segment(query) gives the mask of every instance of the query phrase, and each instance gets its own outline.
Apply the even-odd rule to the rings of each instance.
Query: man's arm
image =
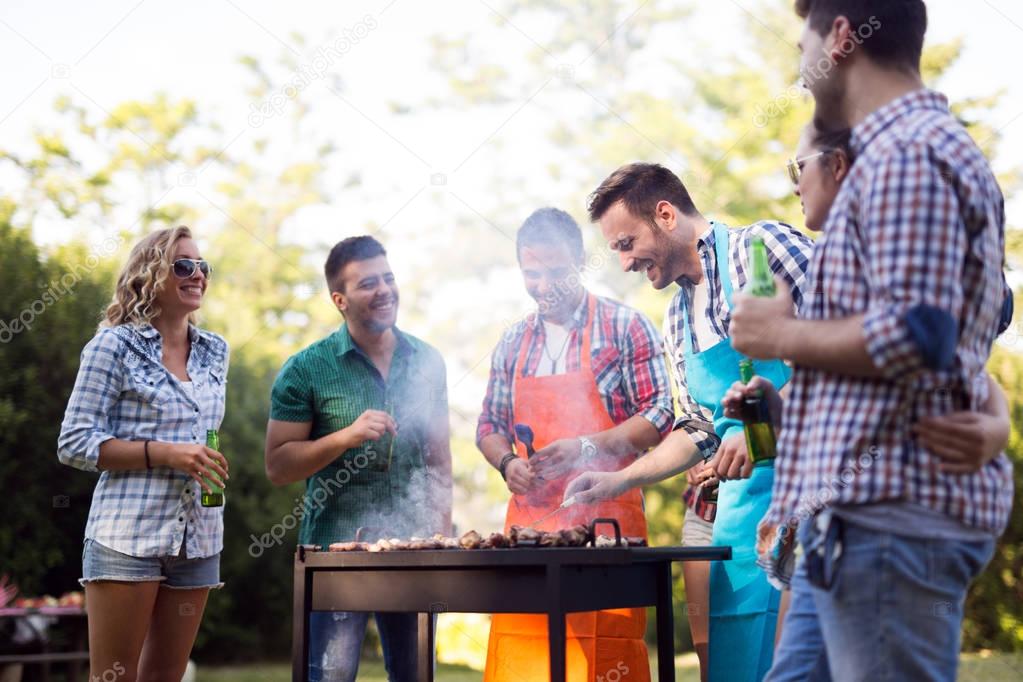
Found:
[[[703,453],[687,432],[681,429],[672,432],[659,445],[624,469],[613,472],[588,472],[580,475],[569,484],[565,492],[565,499],[575,496],[577,502],[592,503],[616,497],[633,488],[653,484],[685,471],[703,460]]]
[[[345,429],[327,435],[315,440],[309,440],[312,422],[292,422],[270,419],[267,428],[265,451],[265,464],[267,476],[272,483],[279,486],[306,479],[325,467],[347,449],[356,446]]]
[[[733,347],[756,358],[781,357],[800,365],[846,375],[899,381],[923,369],[945,370],[954,364],[959,328],[957,312],[963,305],[962,272],[966,258],[968,230],[959,213],[959,199],[924,141],[907,144],[871,168],[867,191],[856,219],[860,222],[864,262],[874,298],[866,313],[835,320],[795,320],[792,314],[782,314],[779,300],[784,292],[769,300],[739,295],[740,304],[732,314]]]

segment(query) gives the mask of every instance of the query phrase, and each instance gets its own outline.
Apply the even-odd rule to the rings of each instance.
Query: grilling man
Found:
[[[598,504],[570,506],[558,512],[566,482],[585,471],[622,469],[659,441],[673,423],[672,398],[662,348],[654,325],[640,313],[621,304],[589,293],[579,281],[584,259],[581,231],[575,221],[564,211],[546,207],[531,214],[517,233],[517,254],[526,289],[538,306],[537,311],[511,328],[494,351],[488,388],[477,430],[477,444],[489,463],[500,471],[512,496],[507,509],[505,531],[513,524],[533,525],[543,530],[558,529],[601,516],[618,518],[624,535],[647,536],[641,493],[635,489]],[[569,615],[567,657],[571,680],[594,680],[628,668],[629,679],[649,679],[647,651],[643,642],[645,618],[642,610],[625,609]],[[548,679],[549,669],[546,619],[540,615],[496,615],[492,622],[485,678],[489,682]],[[535,453],[531,458],[524,443],[515,439],[516,424],[531,428]]]
[[[635,162],[615,170],[590,197],[590,214],[627,271],[642,272],[657,291],[676,283],[678,289],[666,312],[665,335],[679,393],[680,415],[673,432],[659,448],[619,473],[590,472],[573,481],[566,493],[588,500],[602,499],[637,486],[655,483],[712,457],[722,479],[713,529],[713,544],[733,546],[732,560],[710,566],[709,618],[698,612],[690,614],[704,678],[729,682],[760,679],[770,666],[780,594],[769,585],[755,561],[755,529],[770,502],[774,465],[752,466],[746,454],[742,423],[725,415],[720,401],[739,376],[740,355],[730,345],[731,296],[746,286],[750,270],[748,247],[754,237],[764,239],[772,272],[782,277],[791,291],[788,307],[802,303],[801,287],[812,250],[812,241],[786,224],[766,220],[735,230],[701,215],[679,177],[661,165]],[[756,372],[782,386],[790,371],[778,360],[756,365]],[[696,593],[706,584],[707,578],[686,566],[687,592]],[[703,525],[698,516],[687,512],[684,524]],[[697,642],[697,627],[706,630],[709,621],[709,638]],[[694,536],[683,526],[684,543]]]
[[[400,293],[382,245],[370,236],[342,240],[331,251],[324,268],[333,303],[346,320],[336,332],[298,352],[287,361],[273,384],[266,448],[266,469],[271,482],[280,485],[306,479],[305,509],[299,542],[327,546],[332,542],[353,540],[359,526],[383,537],[428,536],[436,532],[450,533],[451,465],[445,367],[436,349],[395,327]],[[368,613],[314,613],[310,620],[310,680],[355,680]],[[391,680],[415,680],[416,614],[377,613],[375,617],[382,642],[386,667]]]

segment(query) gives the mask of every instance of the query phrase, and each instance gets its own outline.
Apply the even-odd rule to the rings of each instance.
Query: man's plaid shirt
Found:
[[[907,95],[870,114],[853,132],[853,148],[857,159],[834,204],[813,256],[800,317],[816,321],[866,314],[862,332],[868,352],[884,376],[876,379],[854,378],[796,366],[786,407],[772,505],[764,521],[775,524],[806,518],[827,505],[906,500],[938,511],[971,526],[1001,533],[1012,506],[1012,469],[1004,453],[971,476],[941,473],[938,459],[915,440],[910,427],[921,417],[980,407],[988,396],[983,371],[996,332],[1003,299],[1004,206],[1002,194],[983,154],[949,111],[945,97],[925,89]]]

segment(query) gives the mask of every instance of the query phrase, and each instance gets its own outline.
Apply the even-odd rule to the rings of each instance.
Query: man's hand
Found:
[[[560,478],[568,473],[575,466],[579,466],[581,459],[581,442],[576,438],[558,440],[537,451],[531,461],[532,470],[543,480],[550,481]]]
[[[386,433],[397,434],[397,426],[393,418],[387,412],[370,409],[363,412],[350,426],[342,430],[350,443],[349,447],[358,447],[368,440],[376,440],[380,438]]]
[[[687,481],[690,486],[698,486],[709,482],[713,482],[717,480],[717,474],[713,466],[706,462],[699,462],[686,472]]]
[[[773,422],[777,429],[780,425],[783,407],[781,396],[773,384],[766,378],[756,375],[748,384],[744,384],[740,381],[733,384],[726,393],[722,402],[725,416],[741,420],[741,410],[744,400],[748,397],[753,397],[759,391],[766,402]]]
[[[566,488],[564,495],[565,501],[574,495],[576,503],[590,504],[618,497],[629,488],[628,481],[621,471],[614,472],[586,472],[573,479]]]
[[[1004,450],[1008,443],[1010,427],[1009,420],[983,413],[967,412],[956,412],[938,417],[922,418],[912,427],[921,444],[941,460],[940,468],[944,473],[961,474],[975,473]]]
[[[774,525],[766,524],[762,522],[757,526],[756,556],[762,556],[766,555],[771,551],[778,528]]]
[[[752,474],[753,464],[748,455],[744,434],[736,434],[727,438],[722,442],[713,458],[712,457],[708,465],[714,468],[719,478],[723,480],[742,478],[747,478]]]
[[[784,335],[788,323],[795,320],[791,290],[782,278],[775,276],[777,290],[774,297],[757,297],[746,293],[738,292],[734,295],[729,332],[733,348],[749,357],[759,359],[785,358]]]
[[[529,463],[523,459],[518,457],[509,461],[505,468],[506,482],[509,490],[514,494],[524,495],[530,492],[533,487],[535,479],[535,475]]]

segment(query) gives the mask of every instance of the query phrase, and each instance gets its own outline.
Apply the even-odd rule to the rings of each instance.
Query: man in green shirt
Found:
[[[451,495],[451,462],[445,366],[438,351],[395,326],[400,295],[383,246],[370,236],[345,239],[332,249],[324,269],[332,300],[346,320],[336,332],[300,351],[286,362],[273,385],[265,455],[268,478],[278,486],[306,479],[306,489],[299,543],[323,545],[354,539],[357,529],[364,526],[372,539],[450,533]],[[310,680],[355,680],[368,613],[314,613],[310,620]],[[415,680],[416,615],[377,613],[376,618],[390,680]]]

